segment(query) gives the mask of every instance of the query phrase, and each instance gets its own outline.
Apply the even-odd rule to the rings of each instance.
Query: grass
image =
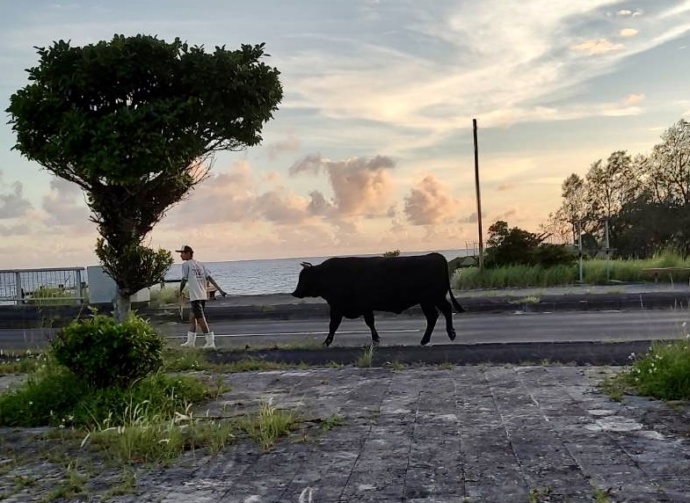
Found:
[[[320,426],[323,431],[331,431],[334,427],[341,426],[345,424],[345,420],[342,416],[333,415],[326,418],[322,421]]]
[[[153,288],[150,291],[150,305],[153,307],[157,307],[170,304],[177,304],[179,301],[179,288],[167,287]],[[186,287],[183,293],[187,291]]]
[[[42,366],[46,364],[46,355],[42,352],[35,352],[28,350],[20,353],[10,352],[6,352],[0,349],[0,375],[17,374],[26,374],[37,371]]]
[[[297,425],[298,421],[294,414],[290,411],[280,410],[273,406],[270,400],[261,404],[258,412],[254,417],[248,416],[239,423],[240,429],[246,433],[251,438],[258,442],[265,451],[274,446],[277,440],[281,437],[288,435]]]
[[[375,347],[372,343],[364,348],[363,353],[359,356],[355,362],[355,366],[362,368],[366,368],[371,367],[373,363],[373,359],[375,351]]]
[[[70,305],[75,305],[79,302],[76,298],[79,294],[73,289],[68,289],[44,286],[42,285],[30,294],[31,295],[25,299],[26,304],[31,305],[47,306]],[[84,294],[88,299],[88,295],[85,288]]]
[[[467,289],[494,288],[551,287],[577,284],[579,280],[579,264],[574,264],[547,268],[540,266],[509,266],[487,269],[482,274],[477,267],[461,268],[455,270],[452,280],[453,288],[460,290]],[[690,268],[690,260],[669,252],[663,252],[650,259],[638,260],[627,260],[613,259],[608,262],[604,259],[592,259],[583,261],[583,281],[588,284],[607,284],[607,267],[609,270],[609,280],[616,282],[638,282],[651,281],[653,276],[642,271],[649,268],[668,267]],[[673,272],[673,276],[661,274],[658,278],[658,282],[688,282],[690,278],[690,271]]]
[[[643,355],[631,355],[632,365],[614,376],[607,376],[601,383],[601,389],[615,400],[621,400],[625,393],[634,393],[639,395],[652,397],[662,400],[690,400],[690,335],[685,338],[670,342],[653,342],[648,352]]]

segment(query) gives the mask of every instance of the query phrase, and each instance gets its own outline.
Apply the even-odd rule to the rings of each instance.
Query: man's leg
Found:
[[[197,322],[199,326],[204,334],[206,343],[203,347],[205,349],[215,349],[215,337],[214,333],[210,330],[207,322],[205,316],[205,301],[201,300],[203,301],[198,301],[200,308],[200,317],[197,318]]]
[[[196,334],[197,326],[196,318],[194,312],[194,302],[192,302],[192,308],[190,311],[190,323],[189,328],[187,334],[187,341],[180,346],[182,347],[195,347]]]

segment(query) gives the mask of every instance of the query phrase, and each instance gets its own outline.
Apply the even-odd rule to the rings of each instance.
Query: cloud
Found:
[[[18,218],[24,216],[32,207],[31,203],[23,196],[23,186],[20,182],[16,182],[12,185],[13,189],[11,191],[4,194],[0,193],[0,219],[5,219]]]
[[[280,154],[298,151],[301,146],[301,142],[294,131],[289,131],[286,138],[283,140],[271,143],[272,144],[267,145],[267,149],[268,155],[271,160],[275,160]]]
[[[61,178],[53,177],[50,182],[50,191],[47,195],[43,197],[42,208],[45,213],[44,218],[45,222],[50,226],[68,227],[74,232],[92,232],[93,228],[88,225],[89,221],[90,211],[84,204],[80,204],[79,201],[83,201],[84,196],[82,190],[75,184]]]
[[[631,28],[624,28],[619,31],[619,35],[622,37],[632,37],[638,34],[638,30]]]
[[[228,171],[217,174],[212,174],[188,193],[184,200],[171,209],[164,222],[171,225],[196,228],[208,224],[223,222],[239,222],[250,221],[255,218],[251,210],[257,196],[257,183],[254,179],[250,164],[245,161],[238,161],[232,165]]]
[[[507,191],[514,189],[517,186],[513,183],[511,182],[507,182],[501,184],[497,186],[496,190],[500,192]],[[475,217],[476,219],[476,214]]]
[[[361,217],[370,218],[387,214],[390,208],[390,202],[395,185],[389,171],[396,166],[390,157],[378,155],[372,158],[354,157],[339,161],[329,160],[317,154],[307,156],[293,164],[289,171],[292,176],[302,173],[317,175],[327,173],[333,194],[332,201],[327,201],[324,195],[318,191],[312,192],[309,207],[312,214],[326,215],[334,218]]]
[[[407,217],[408,221],[414,225],[423,225],[436,224],[450,221],[457,218],[456,215],[459,208],[459,202],[451,195],[446,187],[432,175],[427,175],[411,190],[409,195],[405,197],[405,203],[404,210]]]
[[[21,236],[30,234],[30,229],[26,224],[20,223],[22,224],[8,225],[0,225],[0,235],[5,236]]]
[[[643,101],[645,97],[644,94],[630,94],[625,98],[624,103],[625,105],[629,106],[637,104]]]
[[[572,51],[588,53],[590,55],[602,54],[623,49],[623,44],[615,43],[603,38],[599,38],[585,41],[571,46]]]
[[[262,216],[268,221],[280,224],[300,224],[307,218],[308,214],[307,209],[308,203],[304,198],[293,193],[283,188],[271,191],[258,196],[253,206],[256,213]]]
[[[481,2],[455,2],[433,9],[416,8],[408,4],[394,10],[398,17],[396,22],[407,27],[395,40],[395,46],[384,39],[375,45],[371,40],[322,35],[323,49],[311,46],[286,59],[283,65],[287,88],[295,90],[284,103],[284,108],[307,110],[333,122],[347,119],[388,126],[395,131],[380,148],[395,152],[437,144],[469,125],[468,117],[478,117],[484,127],[525,122],[560,120],[562,103],[578,96],[591,80],[614,72],[626,59],[654,48],[687,32],[690,19],[685,14],[663,19],[660,11],[641,19],[635,29],[645,36],[628,37],[625,44],[609,38],[609,33],[621,30],[614,19],[601,24],[601,11],[614,3],[609,0],[587,0],[580,2],[555,0],[546,11],[540,2],[505,2],[486,0]],[[571,104],[567,108],[578,106],[577,118],[612,115],[600,103]],[[410,142],[400,142],[401,132],[410,131]],[[429,59],[430,50],[437,56]]]
[[[619,16],[624,17],[636,17],[642,15],[642,11],[638,10],[633,11],[628,9],[622,9],[617,12],[618,17]]]

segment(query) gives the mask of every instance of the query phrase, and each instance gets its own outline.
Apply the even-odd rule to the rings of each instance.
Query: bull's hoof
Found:
[[[321,344],[325,347],[329,347],[331,345],[332,341],[326,340]]]
[[[456,334],[455,330],[451,330],[453,331],[449,331],[448,334],[450,340],[453,341],[456,339]]]
[[[424,340],[423,338],[420,343],[421,346],[425,346],[429,344],[430,340],[431,339]]]

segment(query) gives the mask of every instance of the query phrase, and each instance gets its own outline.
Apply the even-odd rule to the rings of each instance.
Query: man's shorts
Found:
[[[205,300],[192,300],[191,303],[191,310],[193,315],[195,319],[204,319],[205,317],[204,308],[205,310]]]

